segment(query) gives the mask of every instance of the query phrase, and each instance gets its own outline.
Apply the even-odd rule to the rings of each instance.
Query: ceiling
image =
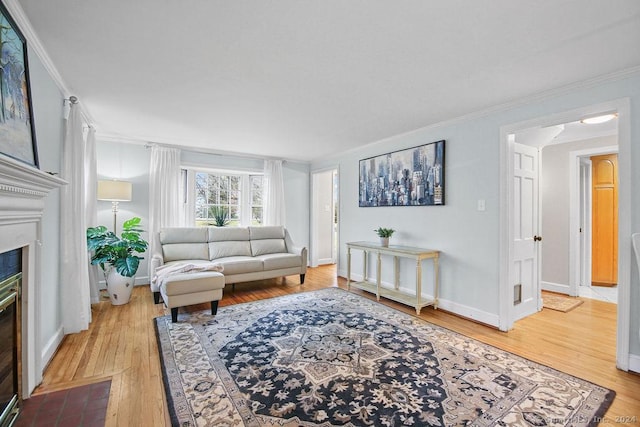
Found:
[[[99,136],[189,146],[208,150],[307,161],[318,159],[405,132],[518,100],[581,81],[640,66],[640,2],[636,0],[403,0],[282,0],[278,1],[172,0],[18,0],[72,95],[76,95],[94,122]]]

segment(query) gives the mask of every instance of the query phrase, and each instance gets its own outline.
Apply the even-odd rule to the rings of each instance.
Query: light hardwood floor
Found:
[[[135,287],[130,304],[112,307],[107,300],[93,306],[93,321],[88,331],[66,337],[45,372],[43,382],[36,390],[36,394],[112,379],[106,426],[158,426],[169,425],[156,340],[152,318],[169,313],[160,305],[155,305],[148,286]],[[601,425],[621,425],[618,421],[635,418],[635,422],[626,425],[640,425],[640,375],[620,371],[615,368],[616,305],[584,298],[585,303],[567,314],[546,309],[517,323],[512,331],[505,333],[430,307],[422,310],[421,318],[497,347],[615,390],[618,394]],[[305,284],[300,287],[297,276],[237,285],[234,291],[226,288],[220,306],[228,305],[328,287],[346,287],[344,279],[335,277],[335,268],[331,266],[309,269]],[[385,304],[414,315],[416,310],[406,306],[383,300]],[[189,311],[207,309],[208,305],[189,307]],[[365,292],[352,290],[373,299],[376,297]]]

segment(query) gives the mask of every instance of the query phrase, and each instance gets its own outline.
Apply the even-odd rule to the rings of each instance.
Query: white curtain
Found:
[[[160,251],[159,232],[162,227],[174,227],[180,225],[180,184],[181,180],[180,153],[179,149],[167,148],[154,145],[151,149],[149,201],[149,259],[156,253]],[[151,270],[148,274],[151,278]]]
[[[90,126],[87,133],[85,147],[86,147],[85,158],[85,190],[86,194],[85,201],[86,223],[86,227],[95,227],[98,225],[97,220],[97,164],[95,135],[96,131],[94,127]],[[99,267],[88,263],[88,269],[90,288],[90,300],[92,304],[100,302],[99,285],[98,287],[99,277]]]
[[[285,225],[286,213],[284,191],[283,168],[283,160],[265,160],[264,165],[263,197],[264,209],[264,225]]]
[[[69,183],[62,187],[60,204],[61,210],[60,253],[61,258],[60,279],[63,328],[65,334],[80,332],[87,329],[91,318],[89,275],[87,265],[89,261],[86,243],[86,213],[85,199],[86,195],[85,178],[85,144],[83,137],[82,120],[78,104],[71,102],[69,116],[66,122],[65,136],[63,141],[62,170],[61,177]]]

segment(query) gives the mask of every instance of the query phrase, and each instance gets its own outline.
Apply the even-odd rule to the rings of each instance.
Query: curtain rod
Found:
[[[63,100],[63,104],[65,104],[68,102],[72,104],[78,104],[79,101],[77,97],[72,95],[73,96],[69,96],[69,98],[64,98]]]
[[[82,119],[87,126],[91,128],[95,129],[93,122],[87,114],[84,108],[80,105],[78,97],[74,95],[71,95],[67,98],[63,98],[63,107],[66,107],[67,102],[74,105],[77,105],[78,108],[80,108],[80,114]],[[68,111],[65,111],[65,119],[68,115]]]

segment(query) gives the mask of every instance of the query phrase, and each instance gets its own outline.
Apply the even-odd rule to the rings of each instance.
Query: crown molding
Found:
[[[367,143],[344,151],[329,158],[338,158],[342,155],[355,152],[420,132],[437,129],[484,117],[494,113],[501,112],[565,94],[578,89],[592,87],[598,84],[620,80],[640,72],[640,65],[626,69],[584,80],[527,96],[514,101],[500,104],[453,118]],[[4,4],[26,38],[28,43],[28,49],[33,49],[65,98],[74,95],[51,59],[21,6],[17,0],[4,0]],[[245,153],[219,151],[197,146],[183,146],[184,141],[172,141],[165,138],[151,138],[147,139],[124,136],[108,133],[97,133],[96,138],[106,142],[117,142],[142,145],[155,144],[197,152],[251,158],[274,159],[273,157],[263,156],[255,156]],[[92,127],[95,121],[89,111],[80,103],[79,107],[87,123]],[[284,159],[293,162],[310,164],[318,159],[307,161],[296,159]]]
[[[38,56],[46,69],[62,93],[66,96],[70,96],[71,93],[67,85],[51,59],[21,6],[17,0],[4,0],[5,6],[25,37],[28,43],[28,49],[32,49]]]
[[[459,124],[488,116],[488,115],[505,111],[563,95],[579,89],[591,88],[599,84],[618,81],[634,75],[640,73],[640,66],[633,67],[602,75],[589,79],[579,81],[545,91],[540,92],[512,101],[500,104],[460,116],[391,136],[352,148],[328,159],[338,158],[345,154],[354,153],[366,148],[371,148],[401,138],[422,132]]]
[[[54,82],[64,97],[67,98],[73,94],[55,65],[21,6],[17,0],[4,0],[4,4],[21,31],[27,41],[27,51],[32,50],[38,57]],[[86,121],[90,124],[94,122],[93,118],[86,108],[80,104],[80,109]]]
[[[133,138],[111,133],[100,132],[96,132],[96,140],[102,142],[131,144],[136,145],[143,145],[147,148],[155,145],[168,148],[173,148],[190,152],[206,154],[218,156],[226,156],[246,159],[265,160],[282,160],[291,163],[310,165],[311,161],[289,158],[282,158],[271,156],[254,155],[247,153],[230,151],[218,150],[205,147],[189,145],[185,145],[185,141],[178,142],[165,138],[161,140],[157,140],[141,138]]]
[[[113,133],[98,131],[100,130],[96,130],[95,139],[104,142],[123,143],[135,145],[145,145],[156,144],[156,142],[154,141],[141,138],[130,137]]]

